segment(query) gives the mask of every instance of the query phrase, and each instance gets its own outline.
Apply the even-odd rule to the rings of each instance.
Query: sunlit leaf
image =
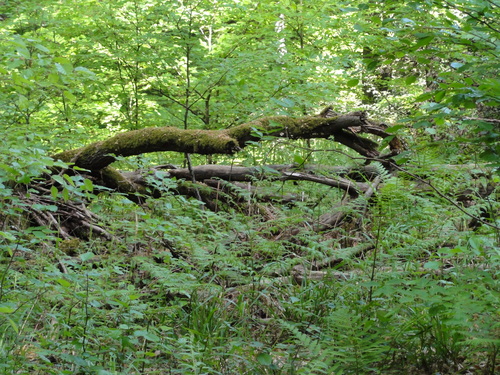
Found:
[[[76,102],[77,98],[76,100],[75,94],[74,96],[70,91],[66,90],[63,93],[64,96],[68,101],[73,103]]]
[[[358,85],[359,83],[359,79],[352,79],[348,81],[347,81],[346,85],[349,87],[354,87]]]
[[[405,82],[406,84],[410,84],[414,83],[417,79],[417,77],[415,76],[410,76],[406,78]]]
[[[67,73],[64,67],[59,63],[55,63],[55,67],[58,72],[63,75],[66,75]]]
[[[59,278],[55,280],[58,284],[62,286],[67,288],[71,287],[72,284],[67,280],[62,278]]]
[[[299,155],[295,154],[294,157],[294,163],[301,165],[305,163],[305,159],[303,158]]]

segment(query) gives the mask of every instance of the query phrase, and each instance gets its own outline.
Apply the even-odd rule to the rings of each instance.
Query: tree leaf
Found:
[[[405,83],[408,85],[414,83],[417,79],[417,77],[415,76],[410,76],[406,78]]]
[[[434,100],[439,103],[439,101],[440,103],[446,94],[446,91],[444,90],[440,90],[442,91],[438,91],[435,93]]]
[[[23,95],[19,94],[21,95],[18,95],[18,105],[19,109],[23,110],[28,109],[30,105],[30,101]]]
[[[416,49],[427,45],[435,38],[434,35],[428,35],[430,36],[421,37],[413,47]]]
[[[365,30],[364,26],[363,26],[359,24],[356,24],[352,27],[354,27],[354,29],[360,32],[364,32]]]
[[[303,165],[305,162],[304,157],[303,159],[300,155],[294,154],[294,163],[301,165]]]
[[[359,83],[359,79],[352,79],[348,81],[347,81],[346,85],[349,87],[354,87],[358,85]]]
[[[70,102],[72,103],[76,102],[77,99],[75,95],[73,95],[70,91],[66,90],[63,93],[64,97]]]
[[[400,129],[405,128],[405,125],[399,124],[401,125],[397,125],[387,128],[385,131],[388,133],[395,133]]]
[[[86,178],[87,179],[84,179],[83,187],[86,191],[90,192],[94,190],[94,186],[92,181],[91,180]]]
[[[61,74],[64,75],[68,74],[67,73],[64,67],[59,63],[55,63],[56,70]]]
[[[46,53],[50,53],[50,50],[46,47],[40,44],[35,44],[35,48],[36,48],[41,51]]]

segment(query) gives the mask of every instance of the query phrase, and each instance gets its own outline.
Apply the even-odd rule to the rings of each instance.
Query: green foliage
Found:
[[[295,246],[263,237],[261,231],[243,215],[234,214],[229,218],[200,210],[198,204],[168,194],[149,208],[138,211],[134,206],[103,195],[96,201],[94,210],[114,219],[116,233],[127,241],[104,243],[55,241],[51,233],[40,228],[29,231],[13,229],[2,233],[0,308],[3,370],[10,372],[29,369],[46,373],[179,373],[308,373],[342,374],[375,372],[386,373],[424,369],[429,372],[452,373],[465,362],[471,367],[483,360],[492,369],[499,344],[496,333],[499,317],[491,313],[497,305],[498,249],[488,236],[456,231],[452,235],[461,239],[455,247],[442,245],[449,237],[436,238],[436,223],[455,218],[441,215],[438,201],[412,207],[407,216],[408,227],[398,227],[393,213],[405,203],[414,201],[418,197],[388,184],[378,201],[381,230],[372,229],[380,235],[381,252],[374,280],[365,271],[371,263],[371,259],[355,261],[360,271],[343,280],[332,278],[298,284],[269,280],[261,270],[269,269],[269,260],[283,258],[291,260],[301,251],[303,263],[324,258],[332,251],[328,242],[315,245],[311,236],[307,246]],[[294,225],[290,216],[274,223],[276,230],[284,225]],[[250,240],[239,243],[235,233],[246,233]],[[453,229],[445,223],[438,226],[441,231]],[[367,298],[369,289],[373,290],[371,303]],[[393,265],[389,271],[382,270],[383,265]],[[420,220],[431,214],[434,220]]]
[[[0,149],[0,371],[4,373],[83,374],[307,374],[496,373],[500,349],[498,308],[499,230],[498,176],[491,178],[482,164],[467,172],[436,169],[436,164],[485,162],[499,167],[498,116],[498,6],[488,0],[364,1],[160,1],[127,0],[29,1],[0,2],[0,124],[3,139]],[[275,195],[295,194],[301,200],[288,205],[270,204],[265,223],[253,193],[239,188],[248,205],[245,212],[212,213],[196,200],[175,195],[180,183],[157,171],[147,179],[162,196],[138,206],[122,194],[96,189],[91,179],[70,173],[67,166],[48,155],[129,129],[166,125],[188,128],[222,129],[264,115],[310,115],[332,102],[337,112],[366,109],[372,117],[399,122],[388,130],[411,141],[411,149],[397,160],[412,173],[392,176],[379,164],[375,164],[383,183],[370,201],[362,197],[339,209],[348,214],[345,227],[320,233],[312,230],[322,214],[331,212],[343,197],[331,188],[310,183],[252,182]],[[328,140],[279,141],[256,127],[253,135],[261,140],[229,162],[245,165],[284,163],[332,165],[355,165],[347,149]],[[62,201],[89,202],[89,209],[104,220],[111,238],[62,239],[46,227],[35,226],[27,212],[55,212]],[[182,163],[182,155],[166,154],[119,161],[121,169],[147,168],[151,163]],[[449,198],[460,189],[476,204],[458,206],[414,180],[415,175],[429,181]],[[321,278],[313,279],[317,264],[326,259],[337,259]],[[349,250],[367,242],[377,249],[355,256]],[[470,214],[493,224],[469,229]],[[44,193],[51,204],[26,201]],[[490,184],[494,190],[488,199],[480,195]],[[55,183],[50,190],[36,184],[48,180]],[[296,277],[296,266],[305,268],[303,280]],[[193,155],[195,164],[206,161]]]

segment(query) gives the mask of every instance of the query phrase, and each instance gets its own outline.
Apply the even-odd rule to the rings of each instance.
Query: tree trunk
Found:
[[[151,127],[118,134],[106,140],[93,143],[81,148],[67,151],[54,155],[54,158],[94,172],[99,171],[113,163],[117,157],[138,155],[151,152],[172,151],[207,155],[216,154],[233,154],[239,151],[247,145],[249,141],[261,141],[262,135],[293,139],[328,138],[332,137],[336,141],[354,150],[366,158],[379,158],[378,144],[370,139],[359,136],[358,133],[369,133],[382,137],[390,137],[384,130],[385,126],[366,119],[364,112],[331,117],[311,116],[296,118],[284,116],[264,117],[232,128],[220,130],[204,130],[182,129],[171,127]],[[401,144],[391,141],[391,152],[396,153],[402,150]]]

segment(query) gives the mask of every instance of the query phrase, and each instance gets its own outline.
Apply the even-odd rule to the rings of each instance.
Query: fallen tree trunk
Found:
[[[221,179],[227,181],[250,181],[260,180],[283,181],[309,181],[338,188],[344,190],[352,196],[356,196],[367,191],[369,187],[368,183],[358,182],[345,178],[336,176],[323,176],[315,174],[321,171],[322,167],[320,166],[315,169],[309,166],[305,168],[292,164],[287,165],[273,165],[257,167],[246,167],[223,165],[205,165],[194,167],[190,170],[187,168],[178,169],[172,168],[167,169],[168,175],[176,178],[190,180],[193,176],[195,180],[201,182],[205,180],[216,179]],[[133,173],[128,175],[130,179],[138,183],[144,184],[144,180],[139,177],[133,178]],[[377,173],[372,170],[372,174]]]
[[[388,160],[403,149],[402,143],[384,130],[386,126],[368,119],[365,113],[358,112],[341,115],[333,113],[329,108],[314,116],[295,117],[281,116],[264,117],[227,129],[209,130],[180,129],[172,127],[153,127],[121,133],[107,139],[77,149],[69,150],[53,155],[54,159],[68,163],[70,169],[54,171],[70,181],[72,172],[91,180],[88,186],[101,187],[126,194],[137,203],[141,203],[149,197],[159,197],[162,193],[151,182],[151,178],[176,178],[177,182],[174,193],[193,197],[204,202],[207,208],[216,211],[221,209],[235,208],[247,214],[259,214],[265,220],[274,217],[272,202],[292,202],[295,195],[289,194],[286,198],[265,194],[261,198],[257,189],[246,193],[242,187],[235,185],[236,181],[245,182],[263,179],[274,181],[308,181],[341,189],[352,199],[370,192],[370,182],[377,174],[377,168],[366,167],[352,173],[344,168],[327,167],[332,169],[331,173],[315,173],[314,167],[289,165],[250,168],[225,166],[191,166],[187,169],[166,168],[162,166],[154,167],[148,172],[138,171],[122,173],[110,166],[118,158],[154,152],[174,151],[189,154],[193,153],[205,155],[220,154],[231,155],[254,143],[274,137],[293,140],[319,138],[328,139],[348,147],[367,159]],[[102,237],[109,238],[108,232],[96,225],[96,218],[90,217],[82,205],[82,212],[72,206],[74,213],[70,214],[66,206],[62,205],[53,213],[31,211],[31,218],[36,225],[58,227],[61,237],[80,236],[78,228],[87,228],[82,237],[88,237],[89,233],[97,233]],[[49,191],[56,201],[60,192],[67,191],[64,180],[59,175],[58,178],[48,178],[43,185],[44,191]],[[390,152],[384,156],[380,154],[378,143],[369,138],[360,136],[362,132],[389,141]],[[323,221],[316,229],[323,230],[336,225],[322,216]],[[168,170],[162,175],[155,174],[159,169]],[[268,207],[260,202],[271,202]]]
[[[233,154],[246,147],[249,141],[255,142],[261,140],[262,135],[293,139],[330,138],[354,150],[363,156],[370,158],[384,158],[377,149],[378,143],[357,134],[363,132],[385,137],[391,136],[384,131],[384,125],[380,125],[367,119],[363,113],[357,113],[331,117],[309,116],[297,118],[285,116],[264,117],[232,128],[220,130],[204,130],[182,129],[171,127],[151,127],[118,134],[106,140],[90,144],[81,148],[67,151],[54,155],[54,158],[94,172],[99,171],[113,163],[117,157],[138,155],[146,153],[172,151],[205,155],[218,154]],[[400,143],[391,141],[391,155],[401,151]]]
[[[204,165],[194,167],[190,170],[186,168],[175,168],[171,165],[163,165],[155,167],[150,170],[129,172],[123,173],[123,179],[129,183],[119,185],[122,192],[132,193],[134,190],[144,192],[148,190],[148,179],[159,170],[163,170],[165,178],[176,178],[177,186],[172,192],[195,198],[204,202],[210,210],[217,211],[225,207],[232,207],[244,212],[251,212],[249,201],[260,202],[271,202],[291,203],[304,200],[304,194],[286,196],[264,192],[256,187],[259,181],[307,181],[332,187],[342,190],[352,199],[362,195],[369,200],[380,180],[380,167],[374,166],[366,166],[354,169],[306,165],[286,164],[284,165],[266,165],[258,167],[246,167],[223,165]],[[319,231],[333,227],[340,223],[345,216],[345,212],[339,211],[340,207],[345,205],[348,199],[338,206],[332,207],[333,214],[324,214],[320,219],[321,225],[313,225]],[[153,187],[149,187],[151,196],[157,197],[162,194]],[[352,176],[367,182],[360,182],[347,177]],[[339,220],[332,218],[340,215]],[[338,177],[339,174],[346,177]]]
[[[253,167],[246,167],[227,165],[219,165],[215,164],[195,166],[191,171],[187,168],[177,168],[170,164],[166,165],[159,165],[153,168],[153,170],[166,170],[172,177],[189,179],[193,173],[196,180],[203,180],[213,178],[217,178],[229,181],[252,181],[256,179],[269,179],[274,173],[277,177],[283,172],[287,172],[298,171],[309,174],[340,177],[362,182],[373,179],[380,175],[380,169],[373,165],[367,165],[360,167],[351,168],[347,167],[322,165],[304,164],[303,165],[295,164],[265,165]]]

